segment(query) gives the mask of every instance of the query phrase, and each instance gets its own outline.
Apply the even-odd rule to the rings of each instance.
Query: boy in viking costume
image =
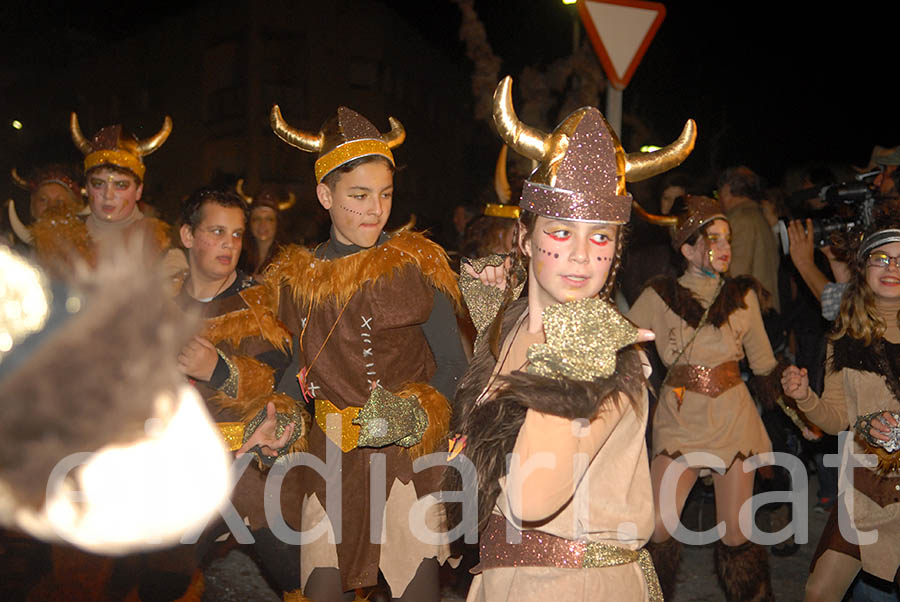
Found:
[[[124,239],[142,236],[148,255],[161,258],[166,274],[173,275],[187,268],[184,254],[172,247],[168,225],[159,220],[145,217],[136,205],[142,194],[145,171],[143,157],[155,151],[165,142],[172,130],[172,121],[167,115],[161,130],[151,138],[140,140],[124,131],[121,125],[104,126],[91,140],[84,137],[74,111],[69,122],[74,144],[85,155],[84,169],[90,212],[86,218],[65,208],[49,210],[31,227],[38,258],[43,264],[56,270],[65,270],[75,255],[90,265],[96,264],[97,255],[106,247],[120,243]]]
[[[681,545],[669,529],[680,516],[689,493],[702,469],[713,469],[717,519],[725,524],[725,532],[715,545],[715,570],[728,600],[739,602],[772,600],[767,549],[751,541],[740,525],[740,510],[753,494],[755,472],[744,471],[743,460],[773,449],[755,403],[741,377],[738,364],[745,356],[754,375],[751,384],[764,407],[773,407],[779,392],[780,373],[761,318],[760,303],[767,295],[759,283],[750,276],[725,277],[731,258],[729,222],[717,200],[706,197],[688,196],[685,210],[678,216],[654,216],[641,211],[641,217],[660,225],[670,225],[671,245],[685,260],[681,277],[660,276],[651,280],[627,314],[636,325],[656,332],[656,348],[668,371],[662,386],[653,424],[651,474],[653,478],[656,524],[650,546],[665,596],[674,595]],[[659,497],[666,472],[680,469],[673,498]]]
[[[478,470],[480,565],[467,600],[662,600],[649,554],[642,549],[653,531],[652,493],[644,434],[648,413],[646,357],[632,344],[652,337],[652,333],[640,331],[619,314],[609,299],[623,247],[623,230],[631,213],[632,199],[624,185],[675,167],[692,151],[695,135],[694,123],[689,121],[676,144],[651,154],[626,154],[601,113],[593,107],[579,108],[548,134],[519,122],[512,105],[510,77],[499,83],[494,96],[494,116],[498,131],[510,148],[541,163],[522,188],[515,260],[501,287],[487,285],[489,268],[499,266],[504,258],[496,255],[467,265],[459,284],[479,332],[472,363],[459,388],[449,458],[463,452]],[[448,471],[447,491],[462,489],[458,471]],[[515,300],[527,282],[521,262],[527,263],[528,298]]]
[[[276,104],[271,113],[272,128],[282,140],[302,150],[320,153],[315,165],[318,199],[333,220],[330,240],[311,251],[295,246],[285,248],[266,273],[272,286],[284,286],[292,299],[280,311],[298,332],[300,383],[305,398],[316,410],[309,438],[309,452],[325,461],[327,447],[339,446],[341,453],[342,500],[326,500],[324,478],[310,471],[305,475],[302,520],[305,532],[321,523],[331,531],[340,517],[342,536],[336,545],[324,536],[301,547],[301,570],[305,593],[318,602],[343,599],[341,594],[376,584],[380,568],[396,599],[421,601],[438,600],[437,564],[448,556],[448,546],[423,543],[409,528],[409,509],[420,498],[439,489],[440,469],[413,472],[412,460],[433,451],[446,434],[452,394],[465,363],[454,314],[459,292],[444,250],[419,234],[405,229],[392,233],[382,232],[392,205],[394,161],[391,149],[402,143],[406,135],[400,122],[390,117],[391,131],[383,136],[367,119],[344,106],[314,135],[289,127]],[[385,467],[384,477],[370,475],[370,461]],[[429,524],[439,531],[443,516],[429,515]],[[326,517],[325,507],[340,509],[339,517]],[[369,500],[374,486],[382,497]]]

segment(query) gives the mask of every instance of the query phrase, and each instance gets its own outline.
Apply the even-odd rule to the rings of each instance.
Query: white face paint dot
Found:
[[[578,418],[571,421],[571,427],[573,436],[580,438],[587,437],[590,433],[590,422],[586,419],[582,418]]]

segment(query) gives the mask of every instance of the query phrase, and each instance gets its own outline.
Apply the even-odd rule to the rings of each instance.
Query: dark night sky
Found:
[[[699,171],[745,162],[775,181],[786,167],[810,160],[865,164],[873,145],[894,146],[900,144],[900,68],[900,2],[844,2],[841,8],[823,8],[823,3],[789,2],[711,2],[683,0],[666,3],[667,16],[624,95],[625,110],[635,113],[669,141],[677,135],[686,118],[693,117],[699,123],[698,157],[689,168]],[[495,53],[504,59],[504,71],[514,74],[531,61],[546,63],[570,52],[572,7],[563,6],[559,0],[475,0]],[[428,31],[451,52],[463,53],[453,34],[459,21],[449,0],[414,2],[383,0]]]
[[[900,145],[898,78],[900,2],[844,2],[844,8],[823,8],[821,3],[783,2],[710,2],[683,0],[667,3],[667,17],[625,94],[625,110],[636,114],[664,138],[673,139],[688,116],[697,119],[700,135],[691,170],[701,171],[745,161],[774,180],[787,166],[810,159],[865,163],[872,145]],[[90,34],[101,44],[117,41],[136,27],[148,28],[192,1],[161,9],[102,1],[89,4],[8,2],[0,10],[7,65],[34,65],[59,59],[61,30]],[[495,53],[504,59],[503,71],[514,75],[529,63],[545,64],[570,52],[574,7],[563,6],[559,0],[475,0]],[[393,7],[437,45],[466,65],[470,64],[457,37],[459,10],[450,0],[378,0]]]

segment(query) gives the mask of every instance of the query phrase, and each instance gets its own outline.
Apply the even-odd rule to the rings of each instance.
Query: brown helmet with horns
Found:
[[[618,138],[599,111],[592,107],[583,107],[573,112],[549,134],[520,122],[514,111],[511,92],[512,79],[508,76],[498,84],[494,94],[494,121],[502,140],[517,152],[540,163],[525,183],[520,205],[525,210],[548,217],[581,221],[595,221],[622,224],[629,220],[632,200],[625,187],[625,183],[643,180],[673,168],[685,160],[693,149],[696,137],[696,123],[689,119],[677,140],[665,148],[649,153],[625,153]]]
[[[91,140],[87,139],[82,132],[76,113],[72,112],[70,118],[70,128],[73,141],[78,149],[85,155],[84,164],[85,173],[95,167],[108,164],[129,170],[140,179],[144,178],[145,168],[142,158],[154,152],[164,143],[171,133],[173,126],[171,118],[167,115],[159,132],[153,136],[143,140],[125,132],[120,124],[105,127],[99,130]]]
[[[339,107],[336,115],[326,121],[317,135],[291,127],[283,118],[279,106],[274,104],[270,113],[270,124],[274,132],[285,142],[301,150],[320,153],[315,165],[316,182],[321,182],[326,175],[344,164],[361,157],[375,155],[383,156],[395,165],[391,150],[405,141],[405,130],[400,122],[393,117],[388,117],[392,129],[387,133],[382,135],[375,126],[360,114],[346,107]]]

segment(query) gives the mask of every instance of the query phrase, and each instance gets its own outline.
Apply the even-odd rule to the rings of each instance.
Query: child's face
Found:
[[[530,257],[529,294],[536,294],[542,307],[597,296],[606,282],[615,257],[617,226],[610,224],[560,220],[538,217],[528,238],[522,240],[523,250]]]
[[[393,172],[384,161],[377,160],[361,164],[349,172],[340,175],[332,187],[320,182],[317,188],[317,195],[322,206],[329,211],[337,240],[343,244],[352,244],[365,248],[375,246],[390,214],[393,189]]]
[[[90,208],[95,217],[103,221],[116,222],[121,221],[131,216],[137,202],[141,198],[142,184],[137,184],[135,179],[131,176],[104,167],[91,172],[88,177],[87,186]]]

